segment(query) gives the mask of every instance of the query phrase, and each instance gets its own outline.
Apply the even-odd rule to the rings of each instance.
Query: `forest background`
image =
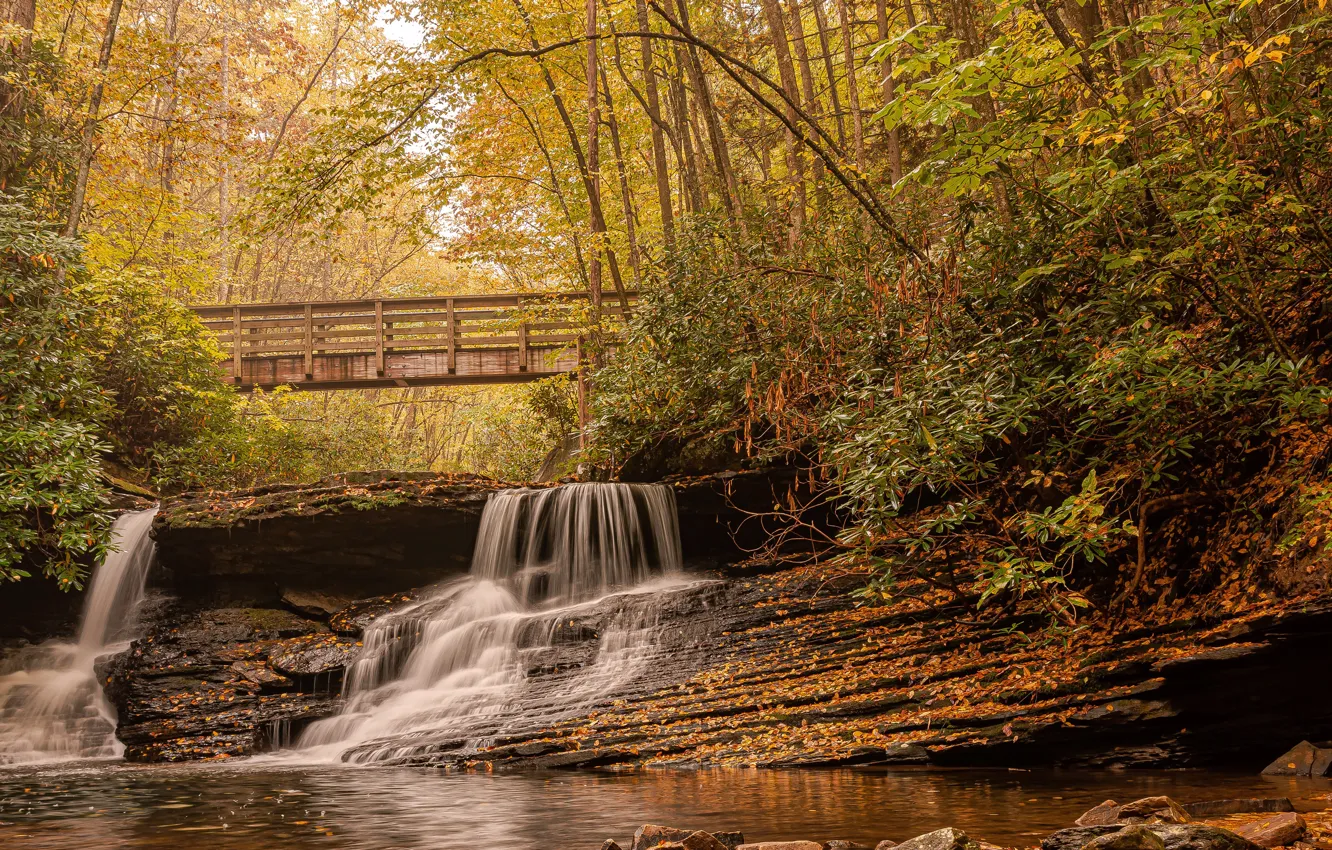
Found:
[[[568,382],[497,391],[428,389],[239,397],[215,378],[213,350],[183,304],[496,291],[638,289],[641,302],[595,386],[589,449],[577,459],[629,478],[768,464],[795,466],[805,484],[772,512],[837,563],[865,571],[867,599],[898,593],[904,581],[1001,608],[1026,602],[1070,628],[1083,610],[1225,588],[1227,604],[1249,604],[1269,591],[1327,582],[1332,493],[1328,483],[1330,202],[1329,21],[1325,0],[730,0],[708,4],[679,0],[426,0],[410,3],[6,2],[2,114],[4,271],[0,328],[0,572],[15,577],[33,563],[67,582],[106,544],[105,468],[130,469],[162,489],[306,479],[350,468],[468,469],[522,479],[574,425]]]

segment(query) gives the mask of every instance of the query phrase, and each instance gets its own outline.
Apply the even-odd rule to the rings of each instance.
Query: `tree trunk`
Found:
[[[845,124],[835,72],[826,16],[823,10],[823,0],[811,0],[811,5],[814,12],[820,43],[825,73],[827,77],[832,109],[835,118],[839,147],[846,149]]]
[[[696,93],[695,100],[703,116],[718,176],[719,188],[728,217],[734,225],[737,221],[738,188],[730,160],[730,156],[710,88],[695,46],[691,43],[686,50],[690,76]],[[691,31],[688,16],[687,0],[676,0],[681,23],[686,31]]]
[[[98,115],[104,92],[106,75],[114,45],[117,26],[122,7],[122,0],[112,0],[99,56],[96,79],[90,93],[88,111],[83,128],[82,141],[75,183],[71,198],[69,212],[63,233],[66,238],[72,238],[77,235],[79,222],[84,204],[91,165],[94,154],[94,143],[99,119]]]
[[[219,268],[222,287],[222,303],[229,303],[231,299],[230,260],[231,247],[230,230],[230,179],[230,157],[228,148],[230,132],[229,110],[230,106],[229,41],[224,29],[221,39],[220,69],[222,128],[222,151],[219,159],[220,175],[218,192],[221,252]]]
[[[797,121],[796,110],[792,104],[799,100],[795,73],[787,41],[786,29],[777,0],[762,0],[762,5],[778,65],[781,84],[788,100],[785,106],[785,118],[793,126]],[[805,220],[805,192],[802,154],[794,134],[788,126],[785,133],[788,165],[788,179],[794,194],[790,215],[789,245],[793,250],[802,238]]]
[[[657,83],[653,69],[653,57],[652,40],[645,36],[640,39],[642,71],[651,129],[654,173],[664,240],[668,252],[674,249],[674,225],[670,182]],[[646,32],[650,31],[650,21],[645,0],[636,0],[637,19],[641,31]]]
[[[642,289],[641,260],[636,231],[636,213],[630,188],[626,165],[624,160],[618,122],[608,80],[603,70],[601,75],[605,101],[608,113],[608,122],[617,169],[625,223],[625,230],[628,243],[635,288]],[[621,308],[627,308],[627,303],[621,302]]]
[[[696,212],[703,208],[702,188],[689,124],[687,94],[681,75],[682,53],[678,46],[673,49],[674,59],[670,81],[671,104],[672,116],[680,146],[678,154],[682,165],[682,177],[685,187],[684,197],[689,203],[689,210]]]
[[[600,201],[600,195],[593,179],[593,172],[588,161],[584,156],[582,143],[564,102],[546,65],[538,56],[536,60],[544,83],[568,136],[571,149],[580,172],[589,201],[589,213],[593,232],[605,230],[605,220]],[[533,50],[539,50],[541,46],[530,16],[521,0],[511,0],[527,27],[529,41]],[[617,259],[610,246],[605,246],[612,277],[617,291],[623,291]],[[588,39],[591,51],[588,60],[591,70],[595,69],[595,39]],[[595,27],[595,0],[588,0],[591,10],[589,14],[591,24]],[[601,246],[595,244],[589,247],[589,254],[596,256]],[[590,90],[591,99],[595,100],[596,81],[594,76]],[[589,290],[592,290],[592,270],[589,262]]]
[[[787,0],[789,13],[787,17],[791,39],[794,45],[804,99],[804,107],[811,117],[818,120],[822,114],[821,106],[815,92],[813,76],[807,48],[801,8],[798,0]],[[816,189],[816,206],[821,209],[824,205],[826,197],[824,184],[825,170],[822,160],[815,157],[813,164],[813,177]]]
[[[586,71],[588,120],[587,153],[588,191],[590,206],[599,212],[600,204],[599,141],[599,125],[600,121],[597,40],[597,0],[586,0],[586,25],[587,47]],[[602,294],[601,252],[605,246],[604,234],[606,229],[603,217],[595,212],[592,217],[592,230],[589,273],[589,288],[593,311],[593,324],[599,327],[601,320]]]
[[[169,92],[164,112],[165,117],[163,131],[164,135],[160,176],[161,189],[170,195],[174,188],[175,149],[174,142],[174,125],[179,96],[178,87],[182,58],[178,42],[179,14],[180,0],[169,0],[165,25],[165,36],[170,52],[172,65],[171,74],[168,82]]]
[[[900,134],[900,128],[894,127],[887,133],[887,146],[892,180],[894,184],[902,179],[902,160]],[[890,56],[886,52],[882,62],[882,96],[885,104],[895,99],[895,80],[892,73],[892,64]],[[889,23],[886,0],[876,0],[876,15],[879,41],[883,41],[889,38]]]
[[[27,65],[31,52],[36,9],[35,0],[4,0],[0,10],[0,20],[9,25],[22,28],[25,32],[17,38],[0,46],[0,120],[6,128],[12,127],[17,131],[11,135],[7,130],[0,139],[0,189],[9,188],[18,182],[20,163],[24,160],[25,146],[21,128],[25,125],[28,104],[25,90],[28,82]]]
[[[857,169],[863,177],[866,170],[866,154],[864,140],[863,115],[860,106],[858,84],[856,72],[854,47],[850,19],[853,13],[852,0],[837,0],[838,5],[839,23],[843,45],[843,59],[847,80],[849,107],[851,113],[855,162]]]

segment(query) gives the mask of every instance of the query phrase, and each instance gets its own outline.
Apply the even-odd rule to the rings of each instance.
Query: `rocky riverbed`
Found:
[[[1155,796],[1121,804],[1109,799],[1083,815],[1070,827],[1054,832],[1040,841],[1040,850],[1269,850],[1276,847],[1297,850],[1332,850],[1332,794],[1292,801],[1288,798],[1224,799],[1181,804],[1166,796]],[[709,832],[646,823],[636,831],[631,844],[624,846],[612,838],[604,841],[599,850],[1002,850],[998,845],[974,838],[964,831],[949,826],[898,842],[886,838],[872,845],[844,839],[761,841],[747,841],[743,832]]]

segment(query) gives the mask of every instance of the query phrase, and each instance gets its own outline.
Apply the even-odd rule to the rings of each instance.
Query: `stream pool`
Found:
[[[289,767],[259,761],[183,766],[133,766],[115,762],[0,768],[0,846],[7,850],[140,847],[275,850],[291,848],[401,848],[405,850],[598,850],[604,838],[614,837],[627,848],[636,826],[647,822],[710,830],[742,830],[749,841],[847,838],[871,844],[888,837],[898,841],[944,826],[957,826],[986,841],[1011,846],[1032,845],[1108,797],[1122,802],[1163,793],[1183,802],[1230,797],[1315,797],[1332,791],[1328,781],[1195,772],[1083,772],[911,769],[642,771],[629,773],[571,772],[486,774],[380,767]]]

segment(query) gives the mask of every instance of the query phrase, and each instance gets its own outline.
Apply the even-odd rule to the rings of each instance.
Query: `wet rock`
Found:
[[[1248,824],[1235,830],[1236,834],[1251,841],[1260,846],[1269,848],[1289,846],[1304,838],[1307,833],[1307,826],[1303,818],[1293,812],[1287,812],[1263,820]]]
[[[750,843],[741,845],[735,850],[823,850],[822,845],[812,841],[784,841],[780,842],[766,842]]]
[[[303,616],[326,622],[334,615],[351,604],[352,599],[316,591],[288,589],[282,591],[280,599],[282,604]]]
[[[1210,818],[1242,813],[1271,813],[1290,812],[1296,810],[1290,798],[1253,798],[1251,799],[1226,799],[1182,804],[1182,808],[1193,818]]]
[[[1190,822],[1189,814],[1176,802],[1167,796],[1156,796],[1141,799],[1119,807],[1117,821],[1121,823],[1161,823],[1182,824]]]
[[[1152,824],[1147,827],[1162,838],[1165,844],[1166,850],[1256,850],[1259,846],[1229,830],[1198,824],[1177,825],[1161,824]]]
[[[1316,777],[1327,776],[1332,769],[1332,749],[1319,748],[1306,740],[1301,742],[1270,764],[1261,772],[1265,775],[1309,776]]]
[[[360,636],[379,619],[400,607],[417,599],[417,590],[407,592],[397,593],[363,599],[355,601],[333,614],[329,620],[329,626],[335,633],[345,636]]]
[[[621,846],[613,839],[606,839],[599,850],[622,850]]]
[[[1131,825],[1116,832],[1098,837],[1085,844],[1082,850],[1165,850],[1165,842],[1146,825]]]
[[[955,828],[947,827],[908,840],[897,845],[897,850],[979,850],[979,845],[964,832]]]
[[[346,638],[331,635],[298,639],[286,643],[269,656],[269,666],[280,674],[296,679],[313,679],[317,677],[328,677],[335,673],[340,674],[356,653],[357,648],[354,642]]]
[[[1090,825],[1074,827],[1057,831],[1043,839],[1041,843],[1042,850],[1079,850],[1094,839],[1121,831],[1122,827],[1118,825]]]
[[[833,840],[826,842],[823,846],[823,850],[873,850],[869,846],[857,842],[846,840]]]
[[[279,693],[295,687],[292,680],[274,671],[264,664],[259,662],[241,660],[231,664],[230,669],[243,679],[256,685],[261,692],[274,693]]]
[[[1115,800],[1107,800],[1086,812],[1075,821],[1076,826],[1100,826],[1113,824],[1118,822],[1120,806]]]
[[[1166,850],[1257,850],[1258,845],[1228,830],[1197,824],[1164,824],[1151,823],[1140,825],[1162,839]],[[1059,831],[1045,838],[1041,843],[1042,850],[1080,850],[1096,839],[1117,834],[1127,828],[1113,825],[1075,827]]]
[[[696,830],[680,842],[684,850],[730,850],[712,834]]]
[[[881,841],[875,846],[875,850],[893,850],[898,846],[897,842],[885,839]]]
[[[745,843],[744,834],[738,831],[715,832],[712,836],[730,850],[734,850]]]
[[[652,824],[643,824],[635,833],[631,850],[649,850],[665,843],[681,841],[691,835],[693,831]]]

